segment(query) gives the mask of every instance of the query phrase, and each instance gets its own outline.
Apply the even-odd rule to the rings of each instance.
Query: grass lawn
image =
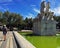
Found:
[[[33,33],[27,32],[20,32],[20,34],[33,44],[35,46],[37,47],[35,48],[60,48],[60,36],[40,36],[30,35]]]

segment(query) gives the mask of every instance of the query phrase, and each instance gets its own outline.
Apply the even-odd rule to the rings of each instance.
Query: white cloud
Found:
[[[35,8],[33,8],[34,11],[38,13],[40,13],[40,10]]]
[[[54,12],[55,15],[60,15],[60,6],[53,9],[49,9]]]
[[[41,0],[41,3],[43,1],[50,2],[51,5],[54,6],[56,5],[57,0]]]
[[[5,12],[5,8],[4,8],[0,6],[0,10],[4,10]]]
[[[49,10],[53,12],[54,12],[55,15],[60,15],[60,6],[57,7],[52,9]],[[40,10],[35,8],[32,9],[37,13],[40,13]]]
[[[31,13],[29,13],[29,14],[24,17],[33,18],[34,18],[34,15]]]
[[[1,10],[5,11],[10,9],[7,8],[3,8],[5,7],[0,6],[0,10]]]
[[[52,5],[56,5],[55,4],[57,0],[48,0]]]
[[[30,6],[35,7],[36,5],[31,4],[33,5]]]
[[[47,1],[45,0],[41,0],[41,2],[43,1]]]
[[[0,3],[7,2],[12,2],[14,0],[0,0]]]
[[[6,6],[11,4],[5,3],[1,3],[1,6]]]

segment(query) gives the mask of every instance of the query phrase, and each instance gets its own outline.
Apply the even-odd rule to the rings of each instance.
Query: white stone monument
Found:
[[[44,0],[41,4],[41,8],[40,12],[36,18],[34,19],[33,28],[33,33],[39,35],[56,35],[56,22],[53,17],[54,13],[50,11],[49,12],[50,4],[48,1],[47,4]]]

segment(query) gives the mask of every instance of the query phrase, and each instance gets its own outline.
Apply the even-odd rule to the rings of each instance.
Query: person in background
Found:
[[[6,40],[7,29],[6,25],[3,25],[2,29],[3,33],[4,41]]]

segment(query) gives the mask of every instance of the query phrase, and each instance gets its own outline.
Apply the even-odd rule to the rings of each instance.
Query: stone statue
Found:
[[[46,2],[44,0],[41,4],[41,10],[40,8],[41,13],[43,13],[45,9],[46,5]]]
[[[47,4],[44,0],[41,4],[41,13],[44,12],[49,12],[50,4],[50,2],[47,2]]]
[[[48,14],[50,6],[50,2],[47,2],[47,4],[44,0],[41,4],[41,9],[40,9],[42,17],[44,13],[45,16],[48,16]]]
[[[40,12],[36,18],[35,19],[33,25],[33,33],[39,35],[56,35],[56,22],[53,17],[54,13],[54,12],[49,11],[50,7],[50,2],[47,2],[47,3],[44,1],[41,3]]]
[[[50,2],[47,2],[46,7],[46,12],[49,12],[50,4]]]

